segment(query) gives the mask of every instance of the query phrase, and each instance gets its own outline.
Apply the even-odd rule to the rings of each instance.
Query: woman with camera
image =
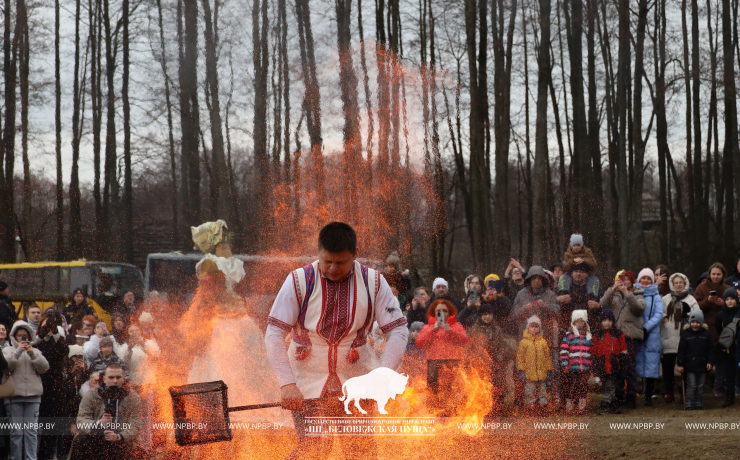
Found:
[[[41,352],[30,345],[35,341],[36,335],[30,325],[24,321],[18,320],[12,327],[10,337],[12,346],[3,349],[3,354],[8,364],[8,371],[13,377],[15,388],[13,396],[5,399],[5,408],[10,418],[10,423],[27,424],[38,423],[38,416],[43,390],[41,377],[49,368],[49,364]],[[10,451],[12,460],[22,460],[25,452],[25,458],[29,460],[37,460],[38,429],[32,429],[12,428],[10,432],[11,447]],[[7,379],[7,375],[3,375],[3,381]]]
[[[49,363],[49,369],[41,377],[43,388],[43,393],[39,410],[39,417],[46,418],[61,417],[66,415],[65,404],[65,397],[63,392],[64,376],[64,368],[69,350],[65,337],[61,314],[52,309],[47,309],[39,323],[36,346]],[[60,437],[44,433],[40,436],[38,456],[40,460],[53,460]]]

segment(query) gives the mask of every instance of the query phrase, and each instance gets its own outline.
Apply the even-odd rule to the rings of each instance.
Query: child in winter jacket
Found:
[[[584,246],[583,236],[577,233],[571,235],[569,249],[564,253],[563,270],[566,273],[571,271],[574,265],[582,263],[586,263],[590,267],[590,271],[595,270],[597,263],[591,249]]]
[[[562,340],[560,352],[560,365],[566,385],[560,387],[565,389],[566,407],[566,413],[573,413],[574,400],[578,400],[578,411],[582,413],[586,410],[588,389],[587,384],[592,364],[591,349],[593,345],[591,332],[587,320],[587,310],[574,310],[572,314],[571,327]]]
[[[707,326],[704,322],[704,316],[702,310],[696,310],[690,313],[689,323],[685,325],[679,343],[677,358],[677,369],[686,376],[685,405],[685,410],[703,410],[702,401],[707,372],[711,369],[713,361],[713,342]]]
[[[592,350],[594,365],[594,373],[603,380],[604,388],[603,398],[599,410],[600,415],[606,414],[610,409],[615,413],[621,413],[615,396],[617,378],[623,379],[626,372],[627,347],[625,338],[623,333],[614,327],[615,317],[611,309],[605,308],[600,315],[601,328],[594,335],[594,342]]]
[[[470,341],[469,356],[472,361],[480,364],[482,368],[487,369],[492,386],[492,393],[495,409],[503,408],[503,400],[508,386],[507,381],[508,364],[513,359],[516,352],[516,342],[498,326],[495,321],[493,309],[490,304],[485,303],[479,308],[477,321],[470,330]]]
[[[526,404],[533,409],[539,393],[539,404],[543,407],[547,404],[546,381],[549,373],[553,368],[549,347],[541,332],[541,320],[536,316],[532,316],[527,321],[527,328],[523,333],[523,338],[520,343],[517,355],[517,368],[526,380],[524,393]]]
[[[128,379],[128,371],[126,368],[125,364],[113,350],[114,343],[112,337],[105,337],[100,340],[100,350],[95,358],[91,362],[88,369],[92,372],[104,372],[108,365],[115,363],[120,364],[123,368],[126,376]]]

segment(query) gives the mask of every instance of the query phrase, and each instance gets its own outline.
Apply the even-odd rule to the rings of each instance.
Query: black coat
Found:
[[[65,339],[61,337],[58,341],[51,338],[48,340],[41,339],[36,347],[43,355],[49,363],[49,368],[47,372],[41,375],[43,389],[43,393],[41,403],[39,410],[39,415],[46,417],[58,417],[66,415],[66,407],[63,388],[64,382],[64,369],[69,350]]]
[[[7,295],[0,295],[0,324],[5,324],[6,330],[9,335],[14,322],[18,320],[14,305],[10,299]]]
[[[691,329],[689,324],[685,325],[680,338],[676,363],[679,366],[684,367],[687,372],[707,372],[707,364],[713,364],[714,352],[713,354],[714,344],[706,324],[703,324],[699,330],[695,331]]]
[[[719,312],[718,312],[715,318],[715,328],[717,333],[721,335],[723,329],[727,326],[740,316],[740,307],[736,306],[732,308],[725,307]],[[728,353],[734,355],[735,351],[735,346],[728,348],[724,348],[718,342],[717,346],[721,352]],[[737,336],[735,342],[737,344]]]
[[[89,315],[97,316],[96,310],[86,302],[79,306],[73,303],[68,304],[64,309],[62,313],[65,317],[68,325],[76,321],[81,321],[84,316]]]
[[[409,326],[415,322],[422,322],[425,326],[427,322],[426,314],[427,308],[425,307],[415,309],[410,305],[407,311],[407,315],[406,319]]]

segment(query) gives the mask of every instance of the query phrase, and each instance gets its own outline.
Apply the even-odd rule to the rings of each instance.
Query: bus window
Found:
[[[44,268],[29,268],[27,269],[19,270],[16,275],[16,284],[13,294],[34,294],[44,292],[43,287]]]
[[[92,278],[89,267],[72,267],[68,294],[70,294],[77,288],[86,289],[86,294],[88,297],[92,296],[92,286],[93,288]]]
[[[60,293],[59,284],[59,267],[50,266],[44,268],[44,283],[43,292],[50,294],[53,293]]]
[[[17,269],[2,269],[0,272],[0,278],[8,284],[10,289],[11,295],[15,290],[15,280]]]
[[[151,260],[149,270],[149,290],[164,293],[170,293],[175,296],[186,296],[193,293],[197,285],[197,278],[195,274],[195,266],[198,260],[186,260],[165,259],[163,260]]]
[[[96,271],[95,288],[95,295],[103,297],[120,297],[128,291],[132,291],[137,299],[143,299],[143,282],[141,274],[139,270],[133,267],[121,266],[102,266]]]

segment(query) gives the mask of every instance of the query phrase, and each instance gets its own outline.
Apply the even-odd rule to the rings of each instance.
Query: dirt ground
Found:
[[[620,415],[595,415],[602,394],[590,392],[589,413],[594,415],[569,416],[553,413],[542,415],[517,415],[510,405],[505,417],[484,420],[489,425],[471,430],[464,429],[466,421],[460,418],[436,419],[436,433],[428,436],[373,436],[378,460],[405,459],[443,460],[464,459],[550,459],[650,459],[705,458],[714,459],[737,458],[740,451],[740,404],[726,409],[721,407],[723,400],[708,392],[704,399],[705,411],[684,411],[678,402],[666,406],[661,398],[653,399],[653,407],[644,407],[639,396],[637,410],[626,410]],[[286,458],[295,445],[297,440],[293,429],[233,431],[233,441],[186,448],[177,447],[158,451],[152,458],[166,460],[225,459],[250,459],[269,460]],[[345,455],[343,447],[345,440],[335,437],[336,441],[328,459],[356,459],[371,458],[364,446]],[[506,430],[502,429],[503,423],[510,424]],[[706,424],[689,426],[696,423]]]

